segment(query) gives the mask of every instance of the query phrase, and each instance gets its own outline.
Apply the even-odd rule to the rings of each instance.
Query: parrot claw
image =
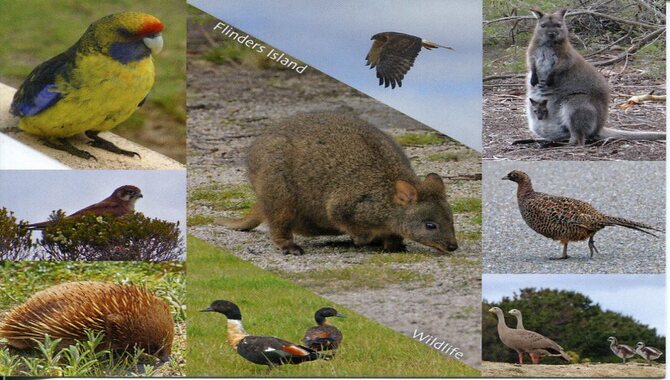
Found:
[[[66,138],[59,138],[52,140],[48,139],[43,141],[44,145],[51,148],[67,152],[73,155],[87,160],[92,158],[97,161],[96,157],[88,152],[77,148],[70,143]]]
[[[89,141],[89,145],[98,148],[114,153],[124,155],[130,157],[136,156],[141,159],[140,153],[122,149],[118,147],[114,144],[98,136],[99,132],[93,131],[86,131],[85,134],[88,137],[92,139],[92,141]]]

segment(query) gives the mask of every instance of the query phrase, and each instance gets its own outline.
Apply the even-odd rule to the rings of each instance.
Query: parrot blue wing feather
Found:
[[[74,70],[78,44],[76,44],[66,51],[44,62],[36,67],[30,74],[17,91],[14,96],[10,111],[13,115],[21,117],[26,116],[33,116],[55,105],[63,96],[60,92],[54,91],[56,78],[60,76],[67,81],[71,76],[72,71]]]

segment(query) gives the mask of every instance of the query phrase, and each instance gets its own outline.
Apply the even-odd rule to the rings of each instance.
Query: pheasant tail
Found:
[[[660,232],[664,232],[664,230],[642,223],[637,222],[622,218],[617,217],[607,216],[606,223],[609,225],[616,225],[632,229],[657,237],[658,236],[654,234],[646,230],[651,230]]]

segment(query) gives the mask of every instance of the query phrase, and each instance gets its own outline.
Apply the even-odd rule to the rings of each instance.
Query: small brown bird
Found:
[[[653,347],[646,346],[644,342],[638,342],[636,346],[635,352],[647,361],[650,366],[652,365],[651,361],[655,360],[661,356],[663,352]]]
[[[567,259],[567,244],[572,241],[581,241],[587,239],[591,257],[598,251],[594,243],[594,235],[600,230],[608,226],[620,226],[640,231],[653,236],[658,237],[646,229],[663,232],[663,230],[641,223],[622,218],[605,215],[594,208],[589,203],[571,198],[551,195],[534,191],[529,176],[523,172],[515,170],[501,179],[518,183],[517,194],[518,205],[522,216],[527,225],[536,232],[551,239],[560,241],[564,245],[561,257],[551,259]]]
[[[372,36],[373,43],[366,57],[367,64],[371,69],[376,67],[376,75],[379,80],[379,84],[389,88],[389,84],[393,90],[396,86],[401,87],[404,76],[411,68],[422,47],[429,50],[440,47],[445,49],[454,50],[453,48],[446,46],[439,45],[433,42],[428,41],[415,36],[396,32],[382,32]]]
[[[66,217],[68,219],[80,217],[87,214],[91,214],[97,216],[109,215],[118,218],[134,212],[135,203],[138,199],[143,197],[141,191],[138,187],[130,185],[125,185],[116,189],[110,196],[103,200],[80,210]],[[44,222],[35,223],[24,226],[29,229],[43,229],[51,223],[49,220]]]
[[[634,349],[627,345],[623,344],[619,344],[616,337],[612,336],[608,338],[608,342],[610,342],[610,348],[613,353],[617,356],[623,360],[623,364],[626,364],[626,359],[630,358],[634,356],[636,352]]]

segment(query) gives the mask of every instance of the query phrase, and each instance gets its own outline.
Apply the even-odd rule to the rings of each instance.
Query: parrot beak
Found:
[[[162,35],[162,33],[157,33],[159,34],[151,35],[153,36],[143,38],[143,41],[146,46],[151,50],[152,54],[152,55],[156,55],[160,53],[163,47],[163,43],[164,43]]]

